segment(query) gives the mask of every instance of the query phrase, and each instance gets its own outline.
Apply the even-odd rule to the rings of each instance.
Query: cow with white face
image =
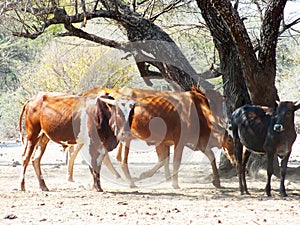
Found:
[[[25,172],[33,152],[40,139],[40,135],[44,134],[51,140],[60,144],[69,145],[76,145],[82,148],[81,152],[88,163],[93,177],[93,187],[98,191],[102,191],[100,183],[100,170],[103,159],[107,152],[112,150],[117,146],[118,141],[111,126],[114,116],[112,115],[113,111],[107,104],[101,101],[99,97],[67,95],[52,95],[48,93],[39,93],[24,104],[20,117],[20,122],[23,115],[25,119],[26,135],[25,149],[23,154],[21,180],[21,190],[25,190]],[[41,174],[40,162],[43,152],[39,156],[38,160],[34,161],[34,168],[39,182],[40,188],[44,191],[49,191]]]

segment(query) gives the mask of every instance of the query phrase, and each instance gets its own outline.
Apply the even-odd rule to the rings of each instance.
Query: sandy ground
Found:
[[[90,182],[90,175],[87,165],[82,164],[80,155],[77,159],[74,170],[74,176],[75,182],[71,183],[66,181],[66,173],[67,169],[64,163],[65,156],[60,147],[54,144],[49,145],[42,161],[42,169],[49,192],[43,192],[39,190],[33,167],[29,165],[26,175],[26,192],[19,191],[19,176],[21,169],[20,165],[23,146],[16,144],[0,144],[0,224],[141,224],[268,224],[299,224],[300,212],[300,173],[287,177],[286,186],[289,197],[281,198],[278,193],[279,181],[276,177],[272,181],[272,197],[266,197],[264,191],[265,181],[265,174],[263,170],[261,178],[256,179],[248,177],[248,186],[252,196],[240,196],[238,189],[238,181],[237,177],[229,179],[221,179],[223,189],[215,189],[211,183],[211,172],[210,165],[201,152],[193,152],[189,150],[185,150],[183,161],[179,174],[179,184],[182,188],[178,190],[172,190],[170,181],[165,181],[162,169],[152,177],[136,183],[138,188],[130,189],[125,179],[115,179],[104,165],[101,174],[101,183],[104,193],[91,192],[87,187]],[[144,151],[138,151],[139,146],[131,150],[129,167],[132,173],[136,177],[142,172],[153,166],[156,161],[156,156],[153,149],[145,146]],[[289,166],[296,167],[300,165],[300,142],[299,137],[295,143]],[[114,165],[123,177],[113,152],[110,155]],[[215,150],[216,156],[220,153]]]

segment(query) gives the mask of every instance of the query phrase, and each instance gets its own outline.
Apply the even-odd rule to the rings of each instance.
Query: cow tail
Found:
[[[19,117],[19,128],[21,140],[24,145],[24,138],[22,134],[22,123],[23,115],[25,111],[27,105],[29,101],[28,99],[23,106],[21,113]]]

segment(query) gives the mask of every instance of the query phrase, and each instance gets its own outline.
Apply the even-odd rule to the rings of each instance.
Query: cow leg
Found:
[[[92,175],[93,179],[92,189],[94,189],[99,192],[103,192],[103,190],[101,187],[100,178],[100,174],[101,166],[103,159],[107,153],[105,149],[100,149],[99,151],[95,150],[91,150],[89,151],[94,153],[91,155],[91,159],[89,168]]]
[[[112,164],[111,160],[110,159],[109,154],[106,154],[106,155],[103,160],[103,162],[110,171],[115,175],[117,179],[121,178],[120,174],[118,173]]]
[[[290,154],[291,150],[289,153],[289,154],[284,157],[281,162],[280,177],[281,175],[280,188],[280,195],[283,197],[287,197],[286,191],[285,188],[285,184],[284,184],[287,168],[288,161]]]
[[[130,174],[128,166],[128,157],[129,151],[130,141],[126,141],[125,144],[122,144],[120,143],[117,156],[117,158],[118,162],[119,160],[120,166],[126,178],[129,182],[130,184],[130,188],[135,188],[137,187],[134,182]]]
[[[84,144],[77,144],[74,151],[74,146],[70,146],[68,149],[68,153],[67,168],[67,180],[70,182],[74,182],[73,175],[74,166],[75,160],[79,152],[83,145]]]
[[[158,163],[151,169],[147,171],[142,173],[139,178],[140,179],[144,179],[152,176],[164,165],[166,180],[170,179],[169,160],[169,146],[163,145],[165,144],[161,144],[156,147],[156,151],[158,158]]]
[[[220,183],[220,179],[218,170],[216,164],[215,156],[213,152],[210,148],[206,148],[208,149],[205,149],[204,153],[208,158],[210,161],[212,167],[213,175],[213,182],[212,182],[215,187],[219,188],[221,187]]]
[[[267,196],[271,197],[271,179],[273,172],[274,168],[273,167],[274,154],[275,156],[274,152],[268,151],[267,152],[267,160],[268,158],[267,167],[267,183],[265,189]]]
[[[49,190],[46,185],[41,171],[40,164],[41,159],[45,151],[47,145],[49,141],[49,138],[44,134],[42,134],[39,139],[39,141],[35,149],[32,159],[32,163],[38,180],[40,189],[43,191],[49,191]]]
[[[246,184],[245,174],[245,170],[243,170],[245,162],[245,159],[243,162],[243,146],[240,142],[239,138],[235,138],[234,140],[235,146],[235,156],[237,161],[236,168],[238,173],[239,183],[239,187],[241,195],[243,195],[245,190],[244,184]],[[247,191],[246,193],[248,194]]]
[[[176,145],[175,144],[174,152],[173,167],[172,184],[172,185],[174,189],[178,189],[180,188],[178,184],[178,172],[181,162],[183,150],[184,146],[180,144]]]
[[[164,162],[164,167],[165,177],[167,181],[171,179],[171,175],[169,166],[170,158],[170,146],[166,146],[165,144],[165,148],[164,151],[167,156],[165,160],[164,159],[165,164]]]
[[[25,149],[23,154],[22,157],[22,168],[20,177],[20,181],[21,191],[25,191],[25,176],[26,170],[32,154],[34,150],[36,144],[38,140],[36,136],[35,138],[28,137],[26,143]]]
[[[251,154],[251,152],[247,150],[246,150],[243,155],[242,164],[242,179],[244,190],[244,191],[247,195],[251,195],[250,194],[247,187],[246,178],[246,166],[249,158]]]
[[[91,187],[93,188],[91,189],[94,189],[99,192],[103,192],[103,189],[101,188],[100,179],[100,172],[101,166],[99,166],[96,168],[89,166],[89,168],[93,178],[93,183]]]

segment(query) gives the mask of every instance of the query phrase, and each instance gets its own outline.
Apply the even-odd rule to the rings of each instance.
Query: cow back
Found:
[[[129,122],[130,124],[132,134],[137,138],[144,140],[149,143],[157,144],[161,142],[170,143],[170,145],[175,144],[178,142],[181,131],[180,121],[180,117],[176,109],[176,106],[165,98],[157,96],[147,96],[149,97],[141,98],[137,99],[138,102],[144,103],[143,105],[139,105],[135,106]]]
[[[84,103],[80,97],[72,96],[54,96],[44,95],[41,110],[40,121],[42,130],[54,141],[59,142],[65,142],[71,144],[76,144],[76,139],[79,133],[81,120],[81,113],[80,109],[84,107]]]
[[[263,152],[264,145],[266,137],[268,133],[268,130],[271,125],[271,116],[267,114],[261,107],[249,105],[244,106],[239,108],[233,112],[231,119],[233,134],[235,138],[239,138],[242,144],[248,149],[257,152]]]

